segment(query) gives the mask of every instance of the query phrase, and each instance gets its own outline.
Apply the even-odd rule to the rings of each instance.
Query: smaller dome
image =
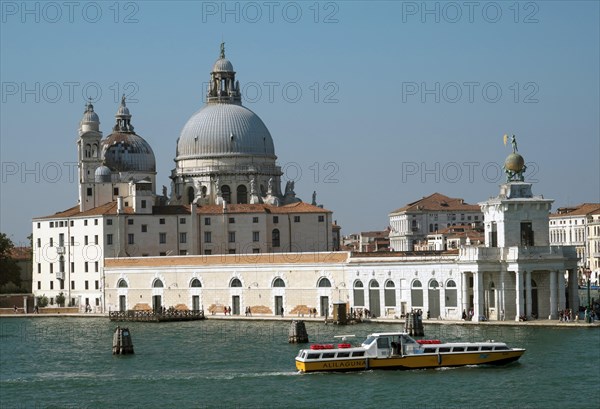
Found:
[[[516,153],[510,153],[505,160],[504,165],[505,169],[506,169],[513,172],[521,172],[524,168],[525,164],[525,160],[524,159],[520,154]]]
[[[231,62],[227,59],[225,58],[219,58],[215,63],[213,67],[212,72],[234,72],[233,66]]]
[[[106,166],[102,166],[98,167],[95,172],[95,182],[98,183],[104,183],[111,182],[111,177],[112,173],[110,169]]]
[[[106,165],[111,169],[118,172],[128,171],[141,172],[156,172],[155,158],[154,154],[149,144],[141,137],[133,133],[114,132],[102,141],[103,157]]]
[[[94,111],[92,103],[88,103],[81,122],[100,122],[99,117]]]

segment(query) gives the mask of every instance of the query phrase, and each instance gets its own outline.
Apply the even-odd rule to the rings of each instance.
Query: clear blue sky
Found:
[[[105,137],[110,133],[121,92],[129,95],[135,130],[151,144],[157,157],[158,186],[168,185],[178,136],[187,119],[203,105],[206,82],[223,40],[245,94],[245,104],[263,119],[274,139],[278,162],[296,182],[296,193],[307,202],[316,189],[318,202],[331,209],[346,233],[386,228],[390,211],[436,191],[476,203],[496,194],[504,176],[498,174],[509,149],[502,144],[503,133],[517,134],[520,152],[530,164],[526,179],[535,180],[534,192],[556,200],[553,208],[589,201],[600,201],[599,3],[595,1],[479,2],[229,2],[98,2],[2,2],[0,73],[2,86],[0,129],[2,172],[1,176],[0,231],[8,233],[15,243],[24,242],[31,229],[30,218],[60,211],[78,203],[75,172],[77,128],[84,109],[85,96],[92,96]]]

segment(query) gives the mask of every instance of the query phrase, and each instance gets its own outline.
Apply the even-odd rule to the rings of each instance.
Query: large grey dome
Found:
[[[267,128],[261,119],[252,111],[238,104],[208,104],[193,115],[183,128],[177,144],[177,159],[222,157],[227,156],[259,156],[276,158],[272,138]]]
[[[153,151],[149,144],[141,137],[133,133],[114,132],[102,141],[102,153],[105,165],[113,171],[126,172],[156,172],[155,157]]]

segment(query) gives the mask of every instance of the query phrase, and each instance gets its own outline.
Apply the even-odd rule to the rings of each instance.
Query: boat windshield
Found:
[[[378,338],[371,336],[369,336],[363,343],[363,345],[367,346],[373,343]]]

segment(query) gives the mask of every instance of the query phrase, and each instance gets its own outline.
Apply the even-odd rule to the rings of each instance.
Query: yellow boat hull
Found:
[[[522,356],[525,351],[524,349],[514,349],[507,351],[492,351],[468,353],[417,354],[401,357],[377,358],[344,359],[309,361],[296,360],[296,369],[302,372],[345,371],[377,369],[421,369],[443,367],[452,367],[472,365],[497,365],[504,364],[518,360]]]

